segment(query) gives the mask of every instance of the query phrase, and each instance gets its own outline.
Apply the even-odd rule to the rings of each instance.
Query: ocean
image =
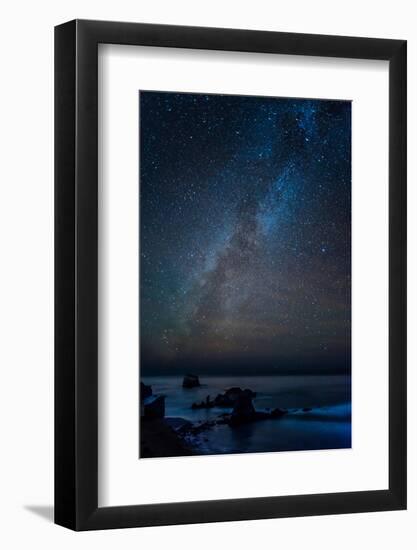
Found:
[[[235,427],[220,425],[205,431],[195,437],[192,443],[198,454],[206,455],[210,454],[243,453],[351,448],[351,377],[346,375],[278,375],[276,376],[200,376],[201,386],[193,389],[182,389],[182,377],[178,376],[140,378],[144,383],[152,386],[153,393],[166,395],[166,417],[184,418],[196,424],[217,418],[221,414],[232,410],[223,408],[197,409],[190,408],[194,402],[202,402],[209,394],[211,399],[231,387],[248,388],[257,393],[253,403],[257,411],[278,408],[288,409],[288,414],[278,419],[267,419]]]

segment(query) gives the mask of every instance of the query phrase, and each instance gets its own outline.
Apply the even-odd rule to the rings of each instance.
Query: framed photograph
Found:
[[[55,28],[55,320],[55,523],[76,530],[86,530],[406,509],[406,41],[396,40],[76,20]]]

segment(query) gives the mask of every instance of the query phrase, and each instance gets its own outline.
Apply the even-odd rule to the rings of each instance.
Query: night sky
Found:
[[[345,372],[350,370],[351,268],[351,102],[345,101],[153,92],[140,92],[140,334],[142,374],[185,373],[228,373]]]

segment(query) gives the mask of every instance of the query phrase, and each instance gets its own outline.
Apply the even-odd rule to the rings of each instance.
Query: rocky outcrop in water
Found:
[[[210,395],[207,395],[206,399],[204,401],[198,402],[193,403],[191,407],[193,409],[208,409],[212,408],[216,405],[214,400],[210,400]]]
[[[254,421],[257,414],[253,405],[250,390],[244,390],[238,394],[235,400],[232,412],[230,419],[230,424],[235,425],[249,422]]]
[[[243,390],[239,387],[233,387],[228,389],[222,394],[218,394],[215,399],[216,406],[223,407],[234,407],[235,403],[243,396],[251,397],[251,399],[256,397],[256,393],[249,389],[245,389]]]
[[[208,395],[204,401],[192,403],[191,409],[210,409],[214,407],[223,407],[232,408],[232,412],[220,415],[217,419],[208,421],[194,428],[198,432],[220,424],[227,424],[231,426],[237,426],[243,424],[261,420],[282,418],[288,412],[284,409],[276,408],[271,411],[257,411],[254,406],[252,400],[257,394],[249,389],[242,389],[238,387],[233,387],[226,390],[223,394],[219,394],[213,399]]]
[[[232,427],[244,424],[263,420],[274,419],[278,419],[287,414],[287,410],[279,408],[276,408],[271,411],[256,411],[251,401],[246,396],[239,399],[231,414],[224,417],[224,422]]]
[[[193,388],[198,387],[200,386],[200,382],[198,376],[193,374],[186,374],[183,379],[183,383],[182,384],[183,388]]]
[[[243,399],[248,398],[252,399],[256,397],[256,393],[249,389],[242,390],[240,387],[233,387],[228,389],[222,394],[218,394],[214,399],[210,399],[210,395],[208,395],[204,401],[192,403],[192,409],[207,409],[215,407],[233,408],[240,398],[241,399],[243,396]]]

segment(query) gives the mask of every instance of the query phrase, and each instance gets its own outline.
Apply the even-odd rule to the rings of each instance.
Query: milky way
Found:
[[[150,92],[140,92],[140,320],[141,368],[148,373],[175,372],[190,368],[204,372],[337,372],[350,370],[351,170],[351,103],[345,101]]]

